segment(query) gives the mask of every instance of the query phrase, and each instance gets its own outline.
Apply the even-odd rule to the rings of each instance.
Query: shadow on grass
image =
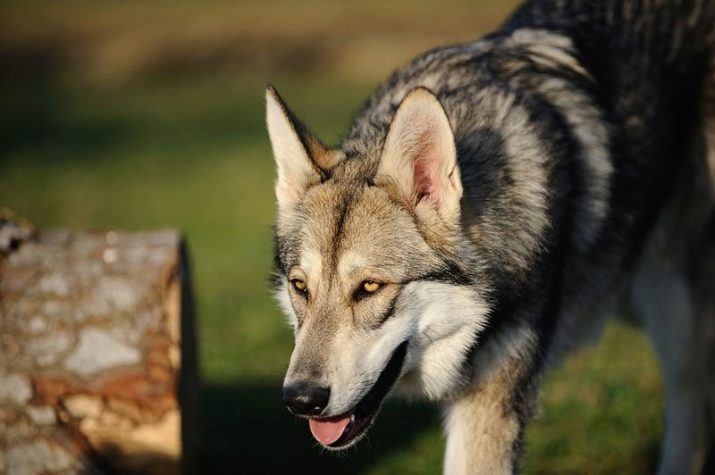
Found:
[[[388,401],[365,440],[345,452],[332,453],[318,447],[310,434],[307,423],[289,414],[282,404],[280,383],[258,382],[254,383],[237,383],[233,385],[207,384],[202,391],[201,414],[203,433],[199,463],[199,473],[225,474],[244,473],[284,473],[307,470],[312,474],[329,473],[363,473],[386,457],[407,447],[424,431],[435,428],[440,422],[436,408],[423,404],[408,404],[397,401]]]

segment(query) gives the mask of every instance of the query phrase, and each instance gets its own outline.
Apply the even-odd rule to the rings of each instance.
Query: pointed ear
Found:
[[[376,183],[383,183],[396,192],[409,208],[419,215],[436,211],[446,223],[457,224],[459,219],[462,188],[457,159],[455,142],[448,118],[438,99],[426,88],[416,88],[409,92],[397,109],[385,141],[380,164],[375,179]]]
[[[277,92],[271,85],[266,88],[266,116],[267,126],[274,157],[277,167],[277,178],[275,189],[280,214],[284,215],[292,210],[295,205],[301,200],[308,188],[320,182],[325,172],[312,157],[317,157],[329,162],[329,152],[321,142],[311,133],[307,130],[287,107]]]

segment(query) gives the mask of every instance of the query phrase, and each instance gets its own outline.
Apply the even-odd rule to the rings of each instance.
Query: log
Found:
[[[178,231],[136,232],[71,232],[63,230],[34,231],[31,227],[0,219],[0,473],[11,475],[89,473],[189,473],[195,469],[197,393],[199,387],[187,252]]]

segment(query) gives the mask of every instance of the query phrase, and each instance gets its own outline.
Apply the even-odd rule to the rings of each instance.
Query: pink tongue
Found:
[[[330,445],[339,439],[350,421],[350,416],[345,416],[339,418],[326,420],[310,419],[309,422],[310,430],[315,439],[322,443],[324,445]]]

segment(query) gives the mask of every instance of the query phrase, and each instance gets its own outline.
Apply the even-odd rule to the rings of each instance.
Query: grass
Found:
[[[281,3],[281,13],[268,22],[268,8],[258,1],[229,6],[219,3],[180,3],[164,23],[156,20],[157,11],[143,3],[120,8],[75,2],[61,8],[47,2],[7,2],[0,11],[0,24],[15,26],[0,30],[0,66],[11,73],[0,79],[4,100],[0,105],[0,203],[43,227],[150,229],[175,226],[186,234],[192,256],[197,297],[201,370],[206,384],[202,396],[203,462],[206,473],[235,473],[239,466],[251,473],[277,473],[298,469],[320,473],[336,471],[351,473],[434,473],[440,470],[443,447],[439,412],[431,405],[393,403],[386,407],[367,440],[345,454],[324,453],[312,443],[306,425],[287,415],[280,402],[280,382],[291,351],[291,333],[270,297],[266,282],[270,266],[274,171],[263,123],[263,85],[273,80],[294,109],[328,142],[336,142],[351,116],[380,77],[418,51],[438,43],[469,38],[497,23],[506,13],[506,6],[494,1],[478,4],[457,2],[438,9],[420,1],[404,16],[404,4],[384,8],[366,2],[341,9],[332,2],[315,0],[299,12],[289,3]],[[528,430],[525,473],[647,473],[653,471],[661,425],[660,381],[651,351],[642,333],[613,323],[598,346],[579,352],[546,379],[541,412]],[[237,38],[255,48],[255,58],[244,59],[241,51],[219,55],[216,44]],[[317,49],[304,63],[283,61],[296,52],[287,46],[304,37],[301,48]],[[181,32],[192,25],[195,37],[202,38],[203,51]],[[167,62],[159,52],[168,49],[182,61]],[[30,28],[34,18],[47,20],[43,30]],[[370,22],[378,10],[380,21]],[[365,27],[351,27],[351,19]]]

